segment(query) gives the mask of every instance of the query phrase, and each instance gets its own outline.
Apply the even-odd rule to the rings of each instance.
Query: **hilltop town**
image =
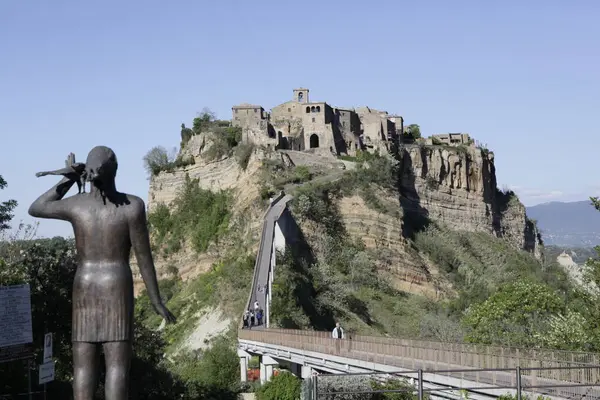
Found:
[[[434,135],[426,139],[415,138],[404,125],[404,120],[402,116],[367,107],[347,108],[333,106],[324,101],[311,101],[308,88],[293,89],[293,99],[273,107],[269,113],[260,105],[244,103],[232,107],[232,126],[242,128],[242,141],[275,149],[305,151],[310,151],[315,153],[353,156],[359,150],[382,153],[391,149],[395,144],[408,141],[412,142],[416,139],[428,144],[465,145],[474,145],[474,141],[466,133],[451,133]]]

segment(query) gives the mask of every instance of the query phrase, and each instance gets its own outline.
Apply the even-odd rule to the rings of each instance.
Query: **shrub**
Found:
[[[373,395],[372,390],[370,378],[365,376],[324,375],[320,375],[317,379],[317,382],[319,397],[326,400],[373,400]],[[364,392],[362,393],[338,393],[340,392]]]
[[[406,134],[412,138],[415,139],[421,138],[421,134],[420,127],[418,124],[411,124],[406,127]]]
[[[415,392],[416,388],[408,383],[405,379],[391,379],[383,382],[379,382],[371,379],[371,385],[373,390],[381,391],[384,393],[374,393],[372,400],[417,400],[418,396]],[[422,398],[427,399],[431,398],[426,392]],[[389,391],[391,392],[384,392]]]
[[[218,127],[218,126],[212,129],[212,135],[213,143],[206,152],[206,156],[208,160],[213,160],[220,159],[226,156],[230,156],[233,149],[242,141],[242,129],[239,127]]]
[[[198,351],[196,354],[190,352],[179,355],[174,361],[174,371],[184,382],[193,382],[203,386],[233,392],[239,387],[240,378],[239,359],[233,345],[224,337],[222,336],[215,339],[208,349]]]
[[[256,392],[257,400],[296,400],[300,399],[301,389],[301,380],[290,373],[284,372],[272,377],[270,381],[261,386]]]
[[[181,137],[180,148],[184,149],[184,147],[189,141],[194,134],[194,132],[192,129],[188,128],[182,122],[181,127]]]

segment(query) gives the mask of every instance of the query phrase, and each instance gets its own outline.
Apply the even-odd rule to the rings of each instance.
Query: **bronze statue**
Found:
[[[65,169],[55,171],[65,176],[60,182],[33,202],[29,209],[29,215],[36,217],[69,221],[73,226],[79,261],[73,285],[73,302],[72,333],[74,368],[74,400],[92,400],[96,387],[99,344],[103,347],[106,364],[105,396],[107,400],[124,400],[128,398],[130,362],[132,355],[133,307],[133,279],[129,263],[131,247],[133,248],[150,299],[157,313],[168,322],[174,322],[175,318],[161,301],[150,245],[144,201],[138,197],[116,191],[115,180],[118,164],[114,152],[106,146],[98,146],[89,151],[84,170],[91,185],[90,192],[63,198],[69,190],[82,176],[79,166],[74,165],[74,154],[70,154]]]

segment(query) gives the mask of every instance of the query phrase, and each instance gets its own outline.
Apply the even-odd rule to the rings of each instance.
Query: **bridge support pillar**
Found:
[[[266,369],[266,365],[264,365],[261,361],[260,366],[260,383],[263,384],[267,382]]]
[[[248,359],[244,357],[240,357],[240,372],[241,382],[247,382],[248,361]]]
[[[304,379],[309,379],[312,375],[313,370],[312,367],[304,365],[302,365],[301,368],[301,378]]]
[[[240,362],[240,374],[241,382],[247,382],[248,360],[250,359],[251,355],[247,352],[243,350],[239,349],[238,350],[238,355]]]
[[[262,385],[271,379],[273,375],[273,367],[279,363],[269,356],[261,356],[260,369],[260,380]]]

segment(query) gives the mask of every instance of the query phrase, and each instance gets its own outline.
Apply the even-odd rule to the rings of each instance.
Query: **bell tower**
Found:
[[[308,103],[309,101],[309,89],[303,88],[298,88],[293,90],[294,95],[293,96],[293,100],[299,103]]]

